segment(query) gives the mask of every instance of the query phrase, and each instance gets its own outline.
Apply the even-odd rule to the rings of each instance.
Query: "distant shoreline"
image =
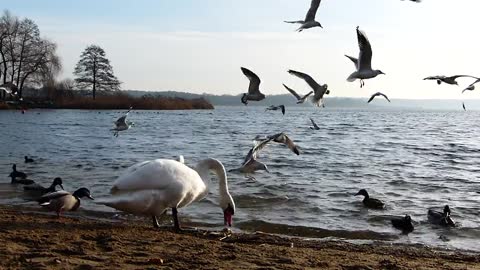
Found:
[[[210,110],[215,109],[213,105],[205,99],[201,98],[189,99],[174,97],[159,97],[137,98],[124,95],[111,95],[109,96],[99,96],[94,100],[89,97],[82,97],[78,96],[67,98],[60,98],[52,101],[43,99],[29,99],[22,101],[0,101],[0,110],[17,110],[40,109],[62,109],[95,110],[124,110],[131,107],[136,110]]]

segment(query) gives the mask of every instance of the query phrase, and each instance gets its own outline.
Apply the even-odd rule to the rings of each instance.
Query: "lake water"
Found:
[[[313,237],[382,240],[480,251],[480,177],[480,112],[447,111],[355,110],[288,107],[285,117],[279,111],[265,112],[263,107],[243,107],[220,107],[211,111],[133,111],[128,118],[135,123],[134,127],[114,138],[110,130],[114,120],[121,115],[119,111],[31,110],[23,115],[16,111],[0,111],[0,174],[3,180],[0,186],[0,203],[36,207],[35,203],[27,200],[21,188],[10,185],[8,176],[13,162],[37,182],[48,186],[54,177],[62,176],[66,190],[72,191],[81,186],[89,188],[95,197],[107,196],[112,183],[126,168],[138,162],[158,158],[174,158],[183,154],[187,165],[193,166],[201,159],[211,157],[219,159],[228,170],[240,166],[256,135],[269,135],[284,131],[295,141],[301,150],[301,155],[297,156],[281,145],[272,144],[262,151],[260,160],[268,165],[271,173],[261,172],[255,174],[256,182],[247,182],[243,175],[228,173],[230,191],[238,207],[233,220],[236,230],[252,231],[259,230],[275,233]],[[223,227],[223,215],[216,203],[218,191],[215,179],[208,198],[179,211],[180,217],[205,227]],[[427,210],[432,207],[440,211],[446,203],[451,206],[453,218],[460,226],[447,230],[427,223]],[[394,229],[389,222],[391,217],[411,214],[416,230],[407,236]],[[361,187],[367,189],[371,196],[383,200],[386,204],[385,210],[366,210],[361,201],[363,197],[353,196]],[[115,210],[83,200],[81,213],[102,213],[103,217],[119,218],[114,215]],[[322,129],[317,131],[310,130],[309,117],[313,117]],[[22,163],[25,155],[32,156],[37,162],[30,164]],[[136,222],[134,217],[125,215],[121,217]]]

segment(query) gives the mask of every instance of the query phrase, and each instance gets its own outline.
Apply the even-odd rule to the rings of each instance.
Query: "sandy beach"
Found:
[[[7,269],[352,269],[480,269],[480,255],[432,249],[426,247],[383,244],[353,244],[341,241],[318,241],[284,237],[261,233],[225,235],[221,232],[209,232],[205,231],[176,233],[169,229],[154,229],[147,222],[106,222],[80,218],[63,217],[59,219],[50,215],[27,212],[7,206],[0,206],[0,269]]]

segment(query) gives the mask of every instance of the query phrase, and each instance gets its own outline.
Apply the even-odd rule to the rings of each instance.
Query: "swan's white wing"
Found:
[[[206,187],[201,178],[196,171],[177,161],[174,160],[158,159],[156,160],[148,161],[137,164],[127,169],[126,172],[115,181],[111,190],[112,194],[143,190],[168,190],[172,192],[178,192],[183,190],[203,192]]]
[[[356,30],[357,34],[358,43],[360,51],[358,59],[358,70],[371,70],[372,50],[370,43],[365,33],[357,28]]]

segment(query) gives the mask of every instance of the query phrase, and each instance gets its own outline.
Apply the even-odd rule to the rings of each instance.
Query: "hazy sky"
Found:
[[[310,89],[302,80],[287,74],[287,69],[293,69],[309,73],[320,83],[328,83],[332,96],[367,96],[379,90],[394,98],[479,98],[480,91],[468,92],[462,95],[460,87],[443,85],[439,86],[433,81],[423,81],[422,78],[429,75],[480,74],[479,62],[480,39],[477,35],[479,22],[480,0],[424,0],[420,3],[396,0],[322,0],[316,19],[321,22],[325,29],[316,28],[300,33],[294,32],[296,25],[286,24],[282,20],[303,19],[311,0],[88,0],[76,1],[54,0],[0,0],[0,6],[18,16],[31,18],[39,25],[42,35],[56,42],[63,64],[62,78],[73,78],[72,72],[81,52],[90,44],[97,44],[104,48],[124,89],[165,90],[185,91],[198,93],[235,94],[246,91],[249,82],[240,71],[241,65],[250,69],[262,78],[261,90],[267,94],[288,93],[283,88],[282,82],[304,94]],[[372,68],[381,70],[388,75],[367,80],[364,88],[360,90],[358,82],[350,83],[345,81],[355,67],[343,54],[359,55],[355,31],[357,25],[367,33],[373,48]],[[471,80],[460,80],[461,86],[467,85]]]

